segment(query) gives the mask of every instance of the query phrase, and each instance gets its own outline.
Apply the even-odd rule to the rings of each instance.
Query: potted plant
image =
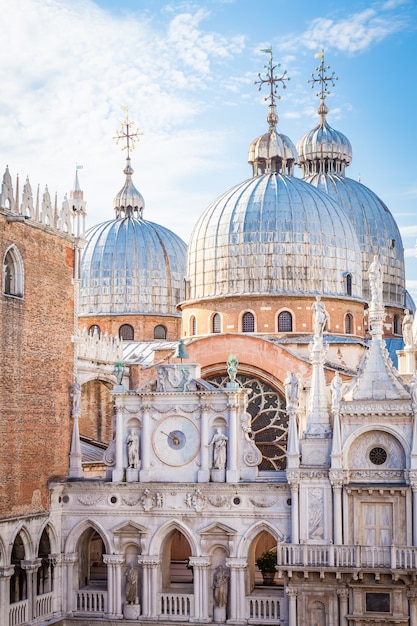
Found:
[[[263,577],[263,585],[272,585],[275,578],[276,572],[277,558],[277,554],[276,550],[272,549],[262,553],[255,561],[257,566],[261,572]]]

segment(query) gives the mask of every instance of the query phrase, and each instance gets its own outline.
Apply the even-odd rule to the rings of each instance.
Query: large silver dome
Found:
[[[221,296],[301,294],[315,294],[346,297],[344,276],[349,273],[352,278],[352,297],[362,297],[362,279],[359,244],[353,227],[343,211],[332,199],[300,179],[276,173],[270,173],[252,178],[232,188],[209,206],[196,224],[189,245],[187,270],[190,281],[190,299],[213,298]]]
[[[184,297],[183,287],[186,263],[186,244],[171,231],[159,225],[142,219],[130,216],[105,222],[91,228],[85,235],[88,241],[83,254],[81,272],[80,315],[135,314],[179,315],[175,305]]]
[[[359,182],[334,173],[329,172],[325,174],[315,174],[306,178],[305,181],[313,185],[330,196],[342,207],[354,226],[361,249],[362,259],[362,273],[363,295],[364,299],[369,300],[368,269],[375,255],[378,255],[383,268],[383,294],[385,305],[404,307],[405,274],[403,245],[400,233],[394,218],[388,208],[374,192]]]

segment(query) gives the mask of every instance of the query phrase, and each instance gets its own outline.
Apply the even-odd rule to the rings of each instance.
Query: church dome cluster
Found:
[[[404,303],[405,282],[404,253],[400,234],[394,218],[384,203],[367,187],[345,176],[345,170],[352,160],[352,147],[347,137],[327,123],[328,108],[325,103],[329,82],[334,83],[334,74],[327,76],[323,58],[316,77],[311,82],[320,84],[319,123],[299,140],[296,148],[291,139],[277,131],[276,90],[280,83],[285,89],[286,73],[277,78],[271,52],[266,78],[259,77],[258,86],[265,84],[270,88],[267,121],[269,130],[250,143],[248,161],[252,168],[252,178],[236,185],[212,202],[198,220],[193,230],[187,252],[185,243],[168,229],[143,219],[144,199],[133,183],[128,144],[135,136],[127,126],[121,137],[127,138],[128,157],[125,169],[125,184],[113,201],[116,218],[89,229],[83,258],[80,297],[80,315],[141,314],[180,315],[177,305],[185,300],[184,279],[187,283],[187,302],[239,296],[321,296],[369,302],[368,268],[377,254],[383,270],[384,301],[387,305],[401,308]],[[302,168],[302,179],[294,176],[295,164]]]
[[[276,86],[286,80],[285,73],[279,78],[275,77],[272,52],[266,78],[256,82],[269,85],[268,132],[255,139],[249,146],[248,160],[253,170],[253,178],[230,189],[211,204],[198,221],[191,236],[188,254],[189,300],[245,295],[297,295],[318,294],[326,296],[350,296],[363,301],[369,301],[368,270],[374,256],[378,253],[383,270],[384,301],[388,306],[403,307],[405,281],[404,254],[400,233],[392,215],[384,203],[369,189],[360,183],[345,177],[345,170],[352,160],[352,148],[347,136],[329,126],[326,118],[328,111],[325,101],[328,81],[334,83],[334,75],[327,77],[323,54],[317,77],[309,82],[321,84],[319,123],[299,140],[296,148],[289,138],[277,132]],[[302,168],[302,179],[294,177],[294,164]],[[350,290],[346,291],[345,277],[349,276]]]

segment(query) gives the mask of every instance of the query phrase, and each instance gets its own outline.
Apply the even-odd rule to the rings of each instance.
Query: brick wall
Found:
[[[2,261],[9,246],[15,243],[23,260],[24,272],[24,298],[9,296],[0,291],[0,355],[1,365],[0,388],[0,518],[40,511],[48,507],[48,480],[67,475],[70,440],[70,390],[73,383],[73,367],[74,351],[71,339],[74,321],[73,287],[72,283],[74,255],[72,238],[29,221],[8,223],[3,212],[0,216],[0,248]]]

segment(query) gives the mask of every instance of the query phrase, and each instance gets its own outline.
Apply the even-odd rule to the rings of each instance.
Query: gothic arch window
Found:
[[[24,290],[24,271],[22,258],[16,246],[12,245],[7,251],[3,260],[3,273],[2,288],[3,294],[22,298]]]
[[[21,601],[27,599],[27,581],[26,572],[22,566],[22,562],[25,558],[25,550],[22,538],[20,534],[18,534],[15,539],[13,545],[11,559],[11,565],[14,565],[14,572],[10,580],[10,603],[16,603]]]
[[[347,313],[345,317],[345,333],[348,334],[352,334],[353,332],[353,316],[349,313]]]
[[[399,317],[396,313],[393,317],[393,334],[400,334],[400,332],[399,327],[400,329],[399,321]]]
[[[184,534],[179,529],[173,529],[168,535],[163,543],[162,558],[162,585],[165,590],[174,588],[180,586],[182,587],[187,584],[191,585],[193,578],[192,570],[187,566],[192,553],[190,545]],[[193,589],[190,586],[190,591]]]
[[[129,324],[124,324],[120,326],[119,331],[119,338],[123,341],[133,341],[134,339],[134,331],[133,327]]]
[[[346,295],[351,296],[352,294],[352,274],[348,273],[345,276],[345,289]]]
[[[262,454],[262,460],[259,469],[267,471],[276,470],[284,470],[286,466],[286,458],[288,427],[288,420],[285,399],[281,392],[259,378],[237,373],[236,380],[240,386],[252,391],[249,397],[247,410],[251,417],[251,426],[253,439]],[[217,387],[224,388],[229,381],[229,376],[225,374],[207,378],[207,381]]]
[[[212,333],[220,333],[221,331],[221,319],[220,314],[216,313],[215,313],[212,318]]]
[[[87,587],[94,588],[107,588],[107,566],[104,562],[103,557],[105,553],[105,548],[104,543],[100,535],[92,528],[88,528],[81,536],[78,545],[79,589]]]
[[[165,326],[163,325],[156,325],[154,329],[154,339],[159,340],[166,340],[167,338],[167,330]]]
[[[190,334],[193,336],[197,334],[197,323],[196,318],[193,314],[190,319]]]
[[[288,311],[282,311],[278,316],[278,332],[292,332],[292,314]]]
[[[96,324],[94,324],[89,327],[88,334],[91,336],[97,336],[99,339],[101,335],[101,330],[99,326]]]
[[[242,319],[242,332],[255,332],[255,319],[254,314],[248,311],[243,314]]]
[[[38,552],[38,558],[42,562],[37,572],[37,595],[45,594],[53,591],[53,582],[54,572],[52,563],[50,559],[51,548],[48,534],[45,528],[41,536]]]

